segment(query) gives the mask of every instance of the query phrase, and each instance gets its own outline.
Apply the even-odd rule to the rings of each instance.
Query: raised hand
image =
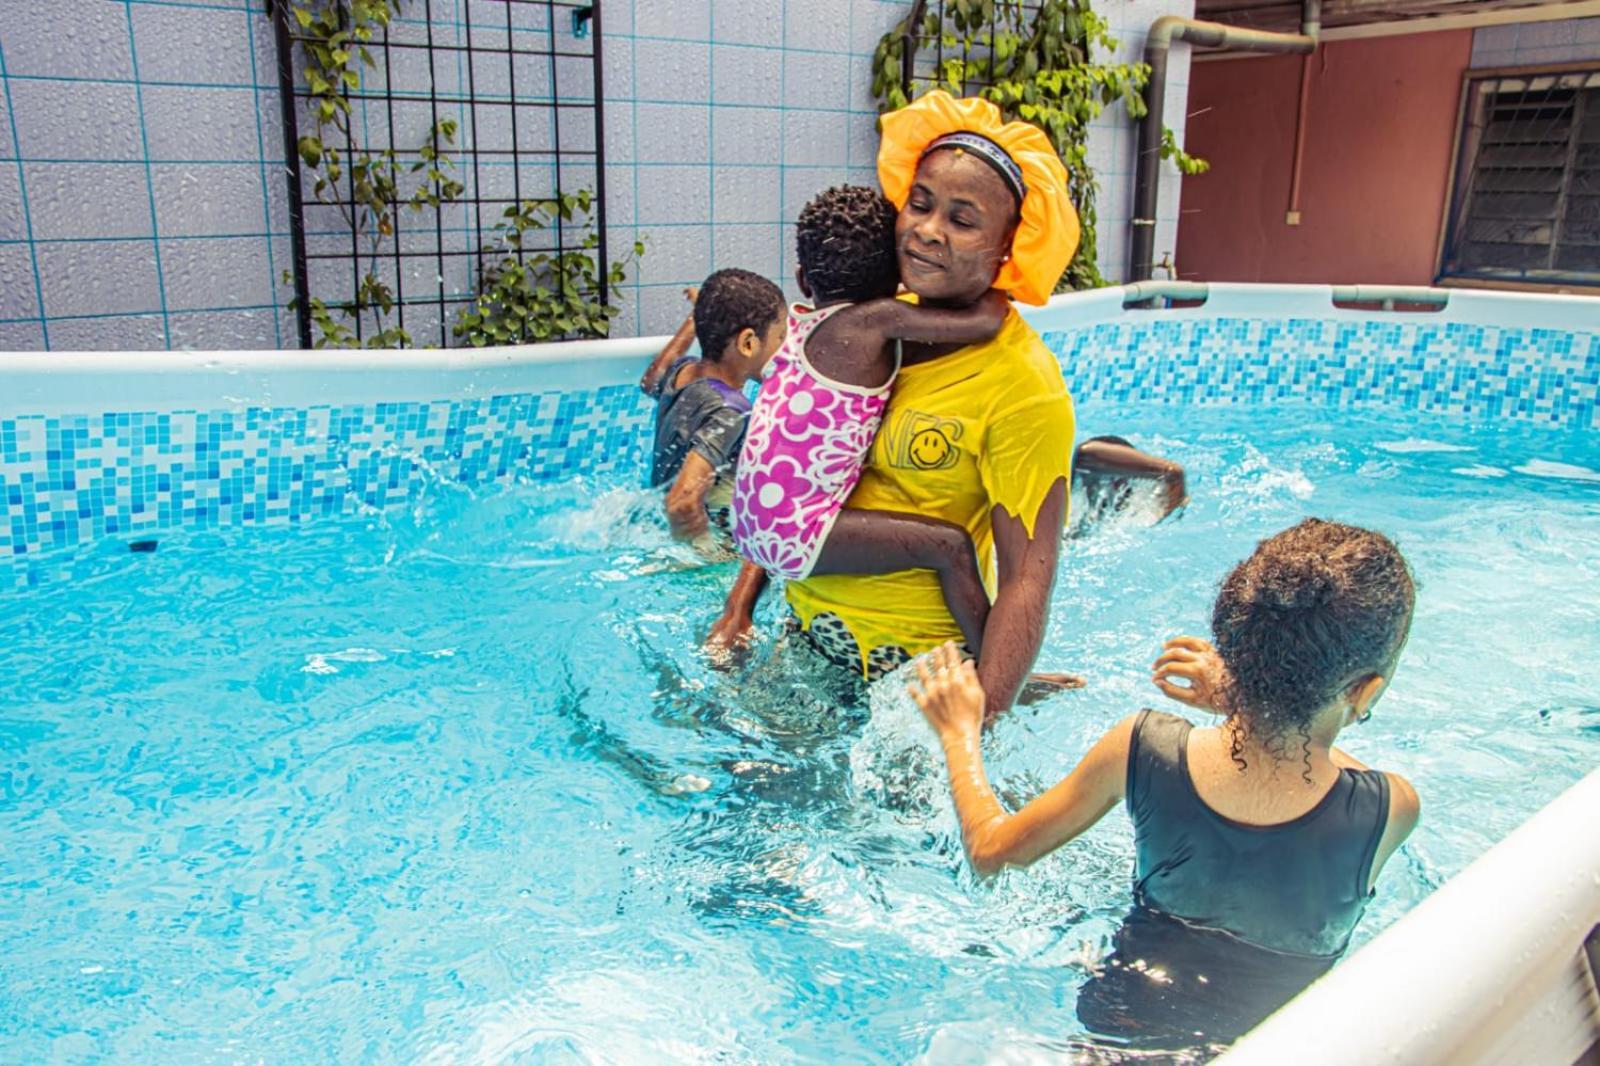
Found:
[[[1226,714],[1226,667],[1210,642],[1194,636],[1180,636],[1167,641],[1162,654],[1154,663],[1152,681],[1169,698],[1189,706],[1219,714]]]
[[[982,724],[986,694],[979,681],[974,663],[970,660],[963,661],[954,643],[948,642],[915,660],[917,679],[906,687],[940,739],[980,731]]]

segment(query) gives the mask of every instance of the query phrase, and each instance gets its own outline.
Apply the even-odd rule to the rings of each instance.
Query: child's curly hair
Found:
[[[1216,649],[1228,671],[1227,703],[1234,734],[1233,749],[1237,762],[1244,734],[1254,733],[1272,745],[1280,745],[1293,732],[1308,746],[1311,718],[1351,684],[1386,669],[1408,631],[1415,595],[1414,581],[1402,554],[1386,536],[1366,529],[1318,519],[1308,519],[1266,540],[1225,578],[1214,607],[1212,623]]]
[[[839,300],[854,302],[894,296],[899,279],[894,230],[897,210],[879,191],[862,186],[847,185],[829,188],[812,199],[800,213],[797,228],[797,257],[813,299],[819,302]]]

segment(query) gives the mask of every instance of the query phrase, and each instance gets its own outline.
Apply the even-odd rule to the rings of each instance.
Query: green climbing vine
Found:
[[[297,153],[316,202],[336,208],[359,246],[366,265],[351,299],[334,303],[311,295],[307,309],[317,332],[315,347],[411,347],[412,335],[394,320],[397,297],[378,270],[386,243],[395,239],[399,212],[420,213],[457,200],[465,190],[451,154],[459,128],[455,119],[436,120],[412,153],[352,148],[350,96],[361,88],[362,69],[377,66],[368,44],[400,14],[403,0],[280,0],[293,23],[309,98],[310,131],[298,138]],[[587,189],[548,201],[531,201],[507,208],[493,247],[484,249],[494,261],[478,278],[479,298],[458,316],[453,335],[477,346],[567,337],[604,336],[619,310],[612,300],[644,245],[636,242],[632,258],[609,266],[604,287],[592,252],[600,244],[591,219],[593,193]],[[523,255],[523,234],[554,224],[582,226],[578,247],[554,254]],[[353,324],[368,314],[378,327],[359,337]]]
[[[1145,63],[1102,63],[1095,57],[1116,47],[1105,20],[1092,10],[1089,0],[1043,0],[1036,6],[1016,0],[943,0],[936,11],[925,11],[920,3],[879,41],[873,60],[873,90],[882,112],[897,109],[922,92],[940,87],[959,97],[975,92],[996,104],[1008,120],[1021,119],[1046,131],[1068,169],[1070,194],[1082,220],[1082,239],[1077,253],[1061,281],[1060,289],[1090,288],[1108,284],[1097,267],[1097,183],[1086,152],[1090,125],[1107,107],[1121,101],[1133,118],[1147,113],[1141,94],[1151,73]],[[937,55],[929,76],[904,80],[906,53],[919,35]],[[1210,164],[1183,152],[1171,130],[1163,131],[1162,154],[1186,174],[1202,173]]]
[[[644,243],[635,241],[630,258],[610,263],[602,286],[594,253],[600,240],[588,220],[595,204],[592,191],[586,190],[507,207],[484,254],[492,263],[483,270],[477,299],[458,313],[452,335],[475,347],[606,336],[619,309],[609,298],[618,296],[629,264],[645,253]],[[526,254],[530,235],[556,228],[565,229],[580,225],[584,235],[576,248]]]

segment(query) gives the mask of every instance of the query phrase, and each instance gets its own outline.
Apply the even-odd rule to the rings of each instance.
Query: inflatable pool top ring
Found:
[[[1020,219],[1008,261],[1003,263],[994,284],[1017,301],[1038,306],[1047,302],[1077,248],[1080,235],[1079,219],[1067,192],[1067,172],[1044,131],[1023,121],[1004,122],[996,105],[980,98],[955,99],[942,90],[933,90],[901,109],[882,115],[878,173],[883,191],[899,210],[906,204],[919,162],[935,143],[956,133],[974,134],[1001,150],[999,154],[985,151],[982,143],[955,137],[946,142],[973,153],[994,167],[1015,193],[1018,174],[1022,187]]]

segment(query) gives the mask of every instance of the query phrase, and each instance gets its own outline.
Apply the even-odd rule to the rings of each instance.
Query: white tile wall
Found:
[[[1600,17],[1486,27],[1474,32],[1471,64],[1474,69],[1539,65],[1600,60]]]
[[[0,347],[293,346],[296,337],[280,275],[288,264],[288,223],[274,43],[261,0],[0,0]],[[876,117],[868,59],[877,41],[906,11],[907,0],[604,0],[605,131],[610,247],[620,250],[642,235],[651,248],[630,281],[619,332],[664,332],[682,320],[680,288],[725,265],[751,268],[787,285],[792,273],[793,218],[807,199],[831,183],[875,181]],[[517,60],[515,72],[482,56],[470,69],[441,52],[433,63],[441,117],[467,117],[450,96],[474,90],[479,100],[548,95],[553,73],[567,95],[590,77],[586,60]],[[1090,150],[1099,172],[1101,267],[1113,281],[1123,276],[1134,140],[1120,106],[1097,121]],[[1099,6],[1120,42],[1118,57],[1137,61],[1147,25],[1164,13],[1190,14],[1193,0],[1106,0]],[[487,195],[540,195],[554,180],[551,166],[481,165],[477,187]],[[436,41],[453,42],[458,4],[471,3],[475,26],[504,11],[486,0],[434,0]],[[1170,67],[1167,122],[1181,133],[1189,61],[1180,45]],[[1178,178],[1167,168],[1156,257],[1175,243]],[[509,107],[479,109],[479,145],[510,144]],[[427,53],[396,49],[390,56],[397,88],[427,75]],[[427,103],[400,103],[393,118],[403,142],[433,120]],[[516,139],[522,147],[547,145],[555,132],[541,116],[520,111]],[[388,109],[358,109],[357,136],[380,141],[388,136]],[[559,134],[567,148],[594,137],[585,112],[563,112]],[[468,216],[457,209],[442,226],[448,249],[470,250]],[[542,8],[515,13],[514,37],[546,33]],[[432,226],[402,217],[402,248],[433,241]],[[428,28],[412,19],[395,26],[396,40],[426,41]],[[470,286],[467,258],[447,270],[451,292]],[[474,42],[504,44],[505,31],[486,29]],[[307,220],[312,233],[330,231],[313,210]],[[569,166],[563,184],[583,178]]]

